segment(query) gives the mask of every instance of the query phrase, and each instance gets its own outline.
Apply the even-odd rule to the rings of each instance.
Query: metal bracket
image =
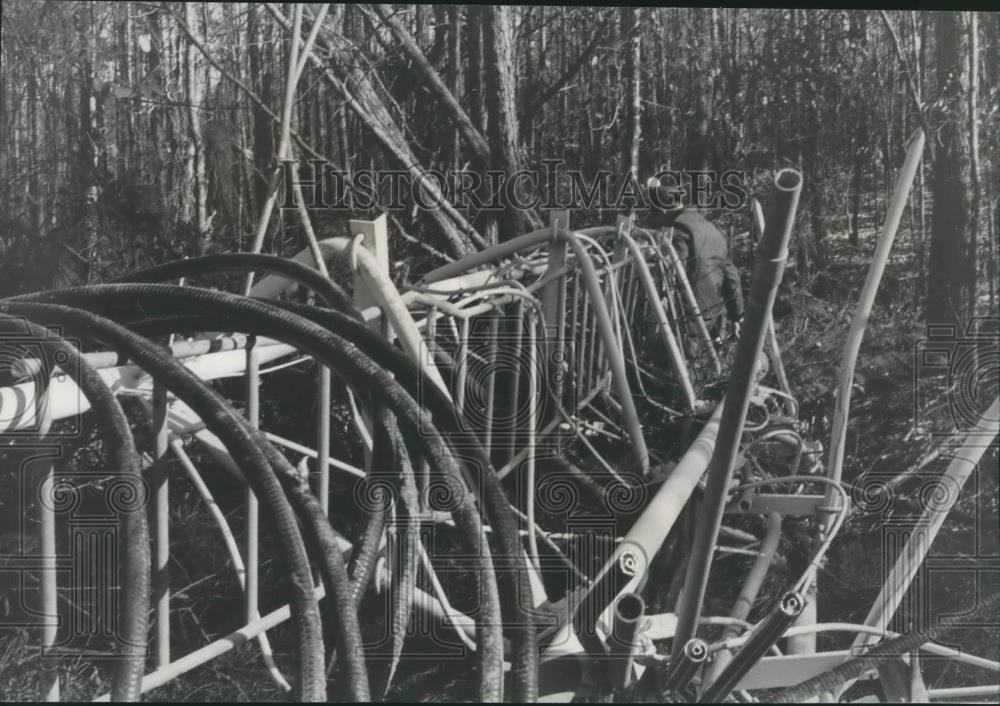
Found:
[[[794,686],[806,680],[823,673],[842,663],[852,655],[851,650],[843,650],[811,654],[764,657],[736,684],[734,690],[768,689]]]
[[[389,258],[386,214],[382,214],[373,220],[349,220],[349,228],[352,235],[361,235],[362,239],[360,243],[375,255],[380,268],[387,276],[389,272]],[[355,272],[353,281],[355,300],[359,310],[378,305],[378,300],[374,297],[361,277]]]
[[[726,510],[727,514],[766,514],[775,511],[783,516],[814,516],[818,513],[837,512],[836,508],[827,508],[825,504],[826,496],[819,494],[767,494],[761,493],[746,497],[742,497],[730,503]]]

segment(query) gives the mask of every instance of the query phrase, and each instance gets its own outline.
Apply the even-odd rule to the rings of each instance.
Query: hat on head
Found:
[[[683,197],[687,194],[686,190],[677,185],[663,185],[657,177],[650,177],[645,184],[651,209],[657,212],[668,214],[675,214],[684,210]]]

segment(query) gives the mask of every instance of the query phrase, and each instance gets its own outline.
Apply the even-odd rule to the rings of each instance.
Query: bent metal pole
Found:
[[[732,371],[726,393],[717,441],[707,472],[708,476],[704,497],[704,511],[699,518],[677,611],[678,623],[673,643],[673,657],[679,658],[683,647],[694,635],[704,596],[715,545],[743,431],[759,357],[763,347],[765,331],[787,258],[789,240],[802,186],[802,177],[798,171],[783,168],[776,176],[770,196],[766,230],[757,249],[745,325],[736,347]]]
[[[632,678],[632,661],[636,646],[636,640],[645,616],[645,603],[637,593],[626,593],[619,597],[615,605],[615,620],[608,640],[609,662],[607,673],[609,681],[608,685],[612,690],[627,688]]]
[[[623,539],[617,546],[615,552],[598,573],[581,604],[605,627],[612,624],[614,599],[626,593],[638,590],[645,581],[650,562],[666,539],[705,472],[714,449],[722,413],[721,403],[714,411],[694,441]]]
[[[486,266],[528,250],[535,249],[555,239],[568,244],[572,250],[580,278],[586,290],[589,303],[592,307],[597,333],[604,348],[611,374],[611,381],[622,409],[623,425],[629,437],[640,472],[645,476],[649,468],[649,455],[638,414],[630,389],[620,339],[616,336],[604,292],[590,256],[575,232],[561,228],[546,227],[498,244],[485,250],[469,254],[461,259],[433,270],[422,278],[421,283],[427,285],[467,273],[476,268]]]
[[[781,536],[782,516],[776,512],[772,512],[767,515],[765,534],[755,561],[730,614],[731,618],[742,621],[747,619],[760,591],[769,568],[773,562]],[[724,649],[717,653],[705,677],[705,683],[710,686],[732,660],[732,651]],[[740,628],[734,625],[726,628],[720,641],[737,637]]]
[[[852,391],[855,377],[855,366],[879,287],[923,153],[925,138],[923,131],[918,128],[910,138],[905,159],[898,176],[885,218],[845,341],[839,367],[826,476],[836,483],[841,480]],[[816,623],[816,601],[813,597],[817,590],[816,577],[812,576],[804,589],[808,604],[796,624]],[[808,634],[789,641],[789,653],[810,654],[816,651],[816,634]],[[816,543],[824,541],[826,535],[831,529],[831,514],[823,514],[817,518],[821,530]],[[827,486],[824,505],[829,507],[834,501],[835,487]]]
[[[703,693],[698,703],[711,703],[722,702],[748,672],[778,640],[793,621],[802,611],[805,605],[805,600],[801,594],[793,591],[785,594],[771,613],[756,626],[740,650],[719,676]]]
[[[680,352],[680,346],[673,333],[651,273],[639,246],[628,233],[623,232],[620,239],[631,255],[648,298],[649,305],[657,319],[658,329],[666,350],[677,381],[683,391],[688,410],[693,411],[697,404],[696,394],[692,385],[688,371]]]
[[[834,481],[841,479],[855,366],[863,338],[875,299],[917,170],[920,164],[925,138],[922,130],[917,129],[910,140],[905,160],[899,174],[881,233],[849,328],[841,359],[827,468],[827,477]],[[826,494],[826,505],[831,503],[835,490],[829,489]],[[823,522],[824,529],[829,530],[830,519]]]

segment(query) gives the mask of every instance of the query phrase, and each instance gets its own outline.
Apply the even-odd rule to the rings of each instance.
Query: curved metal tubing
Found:
[[[833,632],[859,633],[876,637],[894,638],[900,637],[900,633],[861,624],[833,622],[790,627],[782,634],[782,638],[792,638],[809,633],[815,634]],[[1000,662],[987,659],[933,642],[926,642],[918,648],[929,654],[950,659],[954,661],[994,672],[1000,672]],[[730,650],[743,646],[749,637],[749,633],[741,636],[728,639],[723,642],[710,645],[710,651]]]
[[[693,638],[684,644],[683,648],[678,658],[672,662],[664,681],[664,689],[669,693],[676,692],[686,687],[707,659],[709,652],[706,643],[698,638]]]
[[[941,701],[955,699],[961,700],[984,697],[993,699],[995,701],[1000,701],[1000,684],[990,685],[935,689],[929,689],[927,692],[928,698]]]
[[[722,413],[721,403],[716,409],[692,444],[617,547],[615,552],[603,567],[594,581],[595,586],[617,571],[624,574],[625,582],[616,595],[636,590],[645,577],[651,559],[659,550],[704,474],[714,450]],[[600,622],[607,625],[611,622],[610,607],[601,606]]]
[[[911,137],[905,159],[895,184],[893,195],[888,205],[886,217],[873,254],[871,263],[854,312],[844,345],[839,368],[831,435],[827,463],[827,477],[835,481],[841,480],[846,444],[847,428],[856,362],[875,299],[916,173],[920,164],[924,143],[924,132],[918,128]],[[815,638],[807,638],[797,643],[806,651],[815,651]],[[830,530],[830,517],[819,517],[823,531]],[[825,504],[829,505],[833,499],[832,489],[827,489]],[[816,589],[814,580],[807,590],[807,595],[814,594]],[[807,615],[811,622],[815,622],[815,616]],[[809,601],[812,606],[817,602]]]
[[[703,347],[710,355],[716,375],[721,375],[722,371],[721,363],[703,317],[686,271],[674,246],[665,233],[660,232],[660,241],[667,254],[674,271],[676,281],[680,282],[682,292],[686,298],[689,309],[703,343]]]
[[[554,238],[568,243],[572,249],[595,315],[596,323],[611,369],[613,383],[623,409],[623,418],[641,473],[647,473],[649,464],[648,451],[629,385],[623,356],[619,340],[615,337],[614,328],[601,285],[592,261],[580,240],[573,231],[546,227],[521,236],[468,256],[434,270],[425,276],[421,282],[429,284],[462,274],[469,270],[496,262],[512,256],[524,250],[536,248]]]
[[[702,694],[699,703],[710,703],[721,702],[765,653],[781,636],[792,622],[803,611],[805,600],[800,593],[790,592],[784,595],[770,615],[761,622],[750,635],[742,648],[714,682]]]
[[[167,421],[168,399],[166,389],[154,381],[152,393],[155,459],[149,471],[153,478],[151,500],[154,519],[154,536],[153,595],[155,602],[155,647],[153,652],[157,666],[162,667],[170,663],[170,600],[169,577],[169,482],[166,457],[169,432]]]
[[[214,338],[180,340],[171,342],[166,347],[175,358],[189,358],[214,353],[241,349],[246,346],[246,335],[234,334],[220,335]],[[92,367],[99,370],[108,368],[125,366],[130,364],[128,360],[115,351],[96,351],[82,354],[83,359]],[[30,377],[42,371],[42,362],[37,358],[24,358],[11,365],[12,374],[24,377]],[[260,346],[275,345],[280,342],[261,337],[256,343]]]
[[[791,399],[791,389],[783,363],[777,338],[775,324],[772,316],[768,323],[767,334],[767,349],[780,389],[790,398],[785,400],[784,405],[786,413],[791,417],[796,416]],[[765,226],[764,215],[758,200],[754,199],[751,208],[751,216],[755,227],[750,233],[764,234]],[[754,247],[758,241],[753,239]]]
[[[924,143],[924,132],[918,128],[911,138],[904,163],[897,179],[892,199],[889,205],[882,232],[879,237],[869,270],[845,341],[838,381],[835,412],[832,421],[832,429],[827,471],[828,477],[836,481],[840,480],[846,442],[847,424],[856,361],[875,298],[916,172],[919,165]],[[832,501],[832,494],[827,493],[827,502]]]
[[[628,249],[637,268],[642,285],[645,290],[649,304],[657,318],[659,332],[667,350],[671,365],[678,381],[681,385],[689,410],[694,410],[697,402],[696,397],[687,368],[682,359],[679,345],[674,335],[647,263],[638,245],[628,233],[621,233],[621,240]]]
[[[763,581],[774,558],[780,539],[782,519],[778,513],[772,512],[767,517],[765,534],[755,561],[730,614],[733,619],[746,620],[763,584]],[[705,683],[710,686],[732,660],[732,652],[727,649],[717,653],[705,677]],[[727,627],[722,636],[723,641],[738,636],[739,627]]]
[[[353,262],[348,263],[360,276],[384,313],[385,317],[398,337],[404,349],[418,365],[426,369],[428,374],[441,390],[450,396],[450,392],[432,359],[412,317],[394,284],[371,251],[360,245],[355,246],[353,242],[345,238],[331,238],[321,241],[319,245],[325,256],[328,252],[339,257],[349,257]]]
[[[235,537],[228,522],[190,457],[184,449],[180,439],[174,437],[169,440],[169,447],[186,472],[190,480],[218,526],[241,588],[246,593],[247,583],[246,569]],[[256,636],[265,665],[271,677],[283,692],[291,692],[291,687],[275,663],[272,650],[265,630]],[[255,609],[249,618],[250,621],[259,620],[260,616]]]
[[[625,593],[619,597],[615,604],[615,618],[608,641],[609,657],[608,678],[612,689],[623,689],[628,687],[632,676],[632,659],[636,644],[636,637],[645,615],[645,603],[639,595],[634,593]]]
[[[880,630],[884,630],[895,612],[924,561],[928,551],[951,509],[958,500],[961,490],[995,437],[1000,431],[1000,397],[983,414],[954,457],[938,483],[946,499],[944,503],[930,503],[913,530],[891,570],[865,621],[865,625]],[[857,635],[852,646],[852,652],[856,652],[876,640],[872,632]],[[853,681],[847,681],[840,691],[848,688]]]

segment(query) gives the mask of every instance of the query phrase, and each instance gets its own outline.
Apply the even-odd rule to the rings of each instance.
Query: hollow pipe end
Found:
[[[791,168],[783,168],[777,172],[774,178],[774,183],[775,187],[783,191],[794,191],[800,187],[802,183],[802,176],[799,171]]]
[[[615,605],[615,617],[616,621],[629,622],[634,622],[642,618],[645,612],[645,604],[641,596],[635,593],[625,593],[619,597]]]
[[[781,599],[780,608],[782,612],[791,617],[796,617],[805,609],[806,601],[804,597],[800,592],[792,591],[785,594]]]
[[[684,646],[683,650],[685,656],[693,662],[699,663],[704,661],[708,656],[709,651],[707,643],[703,640],[699,638],[691,638]]]

